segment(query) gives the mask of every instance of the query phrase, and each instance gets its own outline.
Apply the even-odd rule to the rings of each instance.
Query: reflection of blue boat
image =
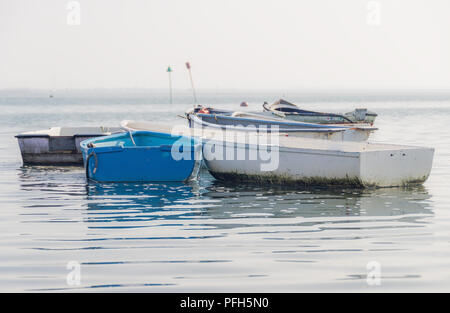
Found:
[[[201,145],[193,138],[182,136],[173,136],[169,134],[145,131],[137,131],[86,140],[81,142],[81,146],[87,178],[97,181],[104,182],[184,181],[196,177],[201,159]]]

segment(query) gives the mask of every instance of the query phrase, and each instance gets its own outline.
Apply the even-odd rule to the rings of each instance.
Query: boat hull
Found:
[[[149,134],[162,143],[152,146],[138,144],[141,136],[147,135],[151,132],[134,132],[132,136],[138,145],[134,146],[126,143],[130,138],[128,133],[117,135],[108,136],[100,139],[93,139],[81,142],[81,146],[87,178],[99,182],[142,182],[185,181],[196,178],[200,166],[202,149],[201,144],[197,143],[190,145],[186,145],[182,147],[184,153],[186,154],[184,159],[176,160],[172,154],[173,142],[176,138],[172,139],[169,134],[157,133]],[[111,141],[111,145],[107,144]],[[101,147],[97,147],[100,143]]]
[[[55,127],[47,130],[23,133],[16,136],[22,156],[23,163],[27,165],[83,165],[83,158],[81,152],[80,143],[85,140],[98,137],[109,135],[113,132],[117,132],[122,131],[118,128],[92,127],[66,128]]]
[[[312,114],[304,114],[284,113],[283,116],[284,119],[299,122],[313,123],[324,124],[340,124],[344,125],[361,124],[370,124],[370,125],[374,124],[375,120],[377,116],[376,114],[366,114],[362,121],[348,120],[340,116],[330,115],[316,114],[318,115]],[[273,112],[277,110],[275,110],[268,112]]]
[[[315,115],[311,115],[293,114],[285,113],[284,116],[285,119],[288,120],[300,122],[314,123],[325,124],[349,124],[350,122],[346,120],[344,120],[340,117],[330,116]]]
[[[278,153],[278,164],[273,170],[265,171],[260,170],[268,161],[261,159],[252,160],[248,158],[240,160],[236,159],[228,160],[226,158],[216,159],[212,156],[210,151],[215,151],[219,145],[224,151],[229,146],[234,144],[215,141],[210,141],[204,143],[204,162],[211,174],[218,179],[258,182],[265,182],[281,184],[330,185],[344,185],[364,187],[390,187],[421,183],[425,181],[430,174],[434,151],[432,148],[397,146],[391,148],[375,149],[371,151],[350,151],[290,148],[280,147]],[[234,145],[234,149],[238,149],[237,154],[249,155],[251,151],[259,148],[251,145],[239,146]]]
[[[193,128],[195,127],[217,129],[229,129],[239,131],[252,132],[257,128],[266,127],[269,132],[273,126],[278,126],[277,131],[283,136],[288,136],[339,141],[354,141],[356,142],[367,141],[371,134],[376,129],[372,127],[350,127],[326,126],[307,123],[292,123],[281,121],[263,120],[265,119],[257,120],[253,118],[240,118],[227,116],[207,114],[190,114],[188,120],[189,126]]]
[[[351,112],[345,113],[346,114],[320,112],[305,110],[300,108],[294,104],[281,99],[269,106],[264,102],[263,107],[264,111],[272,112],[277,115],[280,115],[286,119],[300,122],[304,122],[326,124],[345,124],[362,123],[373,124],[378,114],[371,112],[364,108],[358,108]]]

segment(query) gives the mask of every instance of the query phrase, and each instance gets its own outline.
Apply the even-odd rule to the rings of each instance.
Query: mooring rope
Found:
[[[93,174],[95,174],[97,170],[98,164],[98,158],[95,152],[95,150],[93,150],[88,156],[86,160],[86,176],[88,180],[90,178],[89,171],[89,162],[91,157],[94,156],[95,160],[95,165],[93,170]]]
[[[136,145],[136,144],[132,135],[132,133],[130,129],[129,131],[128,131],[132,142],[135,147]]]

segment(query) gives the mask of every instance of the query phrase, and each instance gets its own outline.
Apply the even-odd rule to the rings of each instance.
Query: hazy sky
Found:
[[[69,25],[77,22],[77,10],[67,6],[70,0],[0,0],[0,88],[114,88],[123,87],[166,88],[168,84],[166,67],[172,65],[173,88],[189,88],[190,84],[184,61],[191,61],[196,88],[271,88],[450,88],[450,0],[381,0],[377,1],[355,0],[229,0],[80,0],[80,25]]]

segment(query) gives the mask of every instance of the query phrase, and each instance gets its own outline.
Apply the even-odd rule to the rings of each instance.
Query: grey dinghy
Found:
[[[270,112],[290,120],[304,122],[326,124],[345,124],[364,123],[373,124],[377,115],[377,114],[364,108],[358,108],[350,112],[343,114],[319,112],[300,109],[297,105],[281,99],[280,100],[270,105],[264,102],[263,107],[266,112]]]
[[[363,125],[350,126],[342,125],[325,125],[310,123],[288,121],[278,118],[272,118],[265,115],[255,113],[235,112],[230,115],[229,114],[193,113],[196,109],[192,109],[186,112],[190,127],[215,128],[224,130],[247,131],[260,131],[277,132],[281,135],[340,141],[367,141],[371,133],[377,129],[371,126]]]
[[[27,132],[16,135],[24,164],[51,165],[79,165],[83,164],[83,159],[80,147],[80,142],[87,139],[104,136],[123,131],[118,127],[54,127],[44,130]]]

